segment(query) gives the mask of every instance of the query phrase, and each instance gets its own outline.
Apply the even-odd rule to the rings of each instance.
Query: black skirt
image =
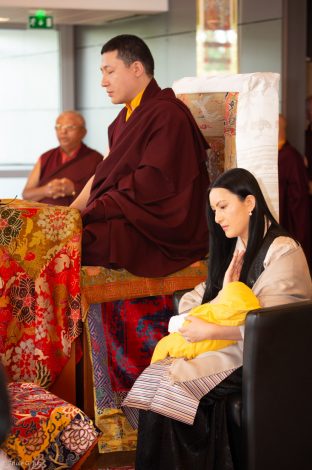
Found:
[[[226,409],[227,398],[234,393],[241,392],[242,380],[242,368],[239,368],[201,399],[195,420],[193,425],[188,425],[153,412],[140,410],[136,462],[135,470],[234,470],[233,460],[230,447]]]

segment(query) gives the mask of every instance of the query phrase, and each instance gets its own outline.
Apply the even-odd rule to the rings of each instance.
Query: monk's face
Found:
[[[255,206],[255,196],[249,195],[242,201],[237,195],[226,189],[222,188],[213,188],[210,192],[209,199],[210,205],[215,214],[215,222],[220,225],[224,232],[226,237],[229,238],[240,237],[247,247],[249,225],[250,215]]]
[[[135,96],[141,91],[139,78],[140,68],[140,62],[134,62],[128,66],[122,59],[118,58],[118,51],[111,51],[103,54],[101,66],[102,78],[101,84],[106,90],[113,104],[121,104],[130,103]]]
[[[72,113],[62,113],[57,119],[55,127],[56,131],[57,137],[62,148],[67,154],[77,149],[81,144],[81,142],[85,135],[86,131],[84,124],[80,116]]]

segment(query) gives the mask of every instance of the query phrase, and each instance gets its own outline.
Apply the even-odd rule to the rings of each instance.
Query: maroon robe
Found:
[[[174,92],[170,89],[161,90],[153,78],[144,92],[140,106],[135,109],[127,122],[125,107],[108,129],[110,148],[110,154],[97,168],[88,203],[83,215],[83,225],[82,262],[86,265],[100,265],[113,268],[125,268],[133,274],[151,277],[163,276],[183,268],[206,255],[208,247],[208,236],[206,216],[208,177],[206,166],[206,143],[189,110],[181,101],[175,98]]]
[[[310,261],[311,249],[311,218],[309,201],[308,182],[307,172],[302,155],[295,149],[287,141],[279,151],[278,158],[279,190],[279,201],[280,223],[301,245],[304,251],[308,261]]]
[[[96,167],[103,160],[103,156],[98,152],[88,147],[82,143],[77,155],[64,163],[62,163],[61,149],[58,147],[48,151],[41,156],[41,168],[40,173],[39,186],[43,186],[55,178],[68,178],[73,181],[75,188],[75,196],[67,196],[54,199],[51,197],[47,197],[40,200],[40,202],[54,205],[69,206],[81,191],[87,182],[95,173]]]
[[[305,132],[305,154],[307,159],[308,167],[308,176],[310,184],[311,186],[312,182],[312,123],[311,125],[310,123]],[[312,220],[311,222],[311,237],[310,241],[311,245],[310,254],[310,258],[309,262],[311,273],[312,271]],[[309,196],[310,206],[310,214],[312,217],[312,196],[311,192]]]
[[[310,124],[306,130],[305,133],[305,153],[308,163],[308,169],[309,179],[312,180],[312,124]]]

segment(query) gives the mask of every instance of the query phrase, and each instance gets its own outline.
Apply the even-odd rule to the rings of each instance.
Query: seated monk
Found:
[[[309,193],[309,187],[308,174],[305,165],[303,156],[288,142],[286,130],[287,122],[284,116],[279,114],[279,138],[278,165],[279,187],[279,212],[280,224],[301,244],[311,269],[312,268],[311,255],[311,219]]]
[[[232,340],[214,339],[205,339],[194,343],[184,337],[179,331],[177,327],[182,324],[187,325],[187,319],[188,315],[197,317],[209,323],[213,323],[217,325],[232,326],[239,326],[244,324],[246,315],[249,311],[260,307],[259,301],[250,288],[245,284],[238,281],[227,283],[219,293],[214,303],[206,303],[198,306],[192,309],[189,314],[182,314],[171,317],[168,328],[170,334],[162,338],[156,345],[151,361],[151,363],[159,361],[164,359],[168,356],[173,357],[182,357],[191,359],[205,352],[217,350],[224,348],[237,342]]]
[[[57,205],[69,206],[81,191],[89,179],[94,173],[97,166],[103,159],[103,156],[98,152],[86,146],[82,141],[86,134],[86,130],[85,121],[82,115],[75,111],[65,111],[57,118],[55,127],[56,133],[60,146],[45,152],[38,160],[30,174],[22,194],[24,199]]]
[[[208,176],[206,166],[206,143],[188,108],[175,95],[171,88],[161,90],[154,78],[154,60],[148,47],[140,38],[130,35],[121,35],[110,40],[102,47],[102,82],[113,104],[126,104],[108,129],[110,151],[72,206],[81,210],[83,221],[82,263],[86,265],[99,265],[111,268],[124,268],[135,275],[153,277],[163,276],[179,270],[204,257],[207,252],[208,235],[206,217],[206,193],[208,185]]]

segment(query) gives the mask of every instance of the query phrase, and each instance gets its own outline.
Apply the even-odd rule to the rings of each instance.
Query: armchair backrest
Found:
[[[243,378],[243,437],[246,466],[247,470],[291,470],[295,469],[306,470],[311,468],[312,389],[312,300],[297,303],[266,308],[251,312],[247,315],[245,330]]]
[[[7,388],[7,379],[6,379],[4,367],[0,363],[0,444],[2,444],[7,436],[10,430],[11,426],[11,408],[8,389]],[[0,465],[1,468],[1,462]]]

